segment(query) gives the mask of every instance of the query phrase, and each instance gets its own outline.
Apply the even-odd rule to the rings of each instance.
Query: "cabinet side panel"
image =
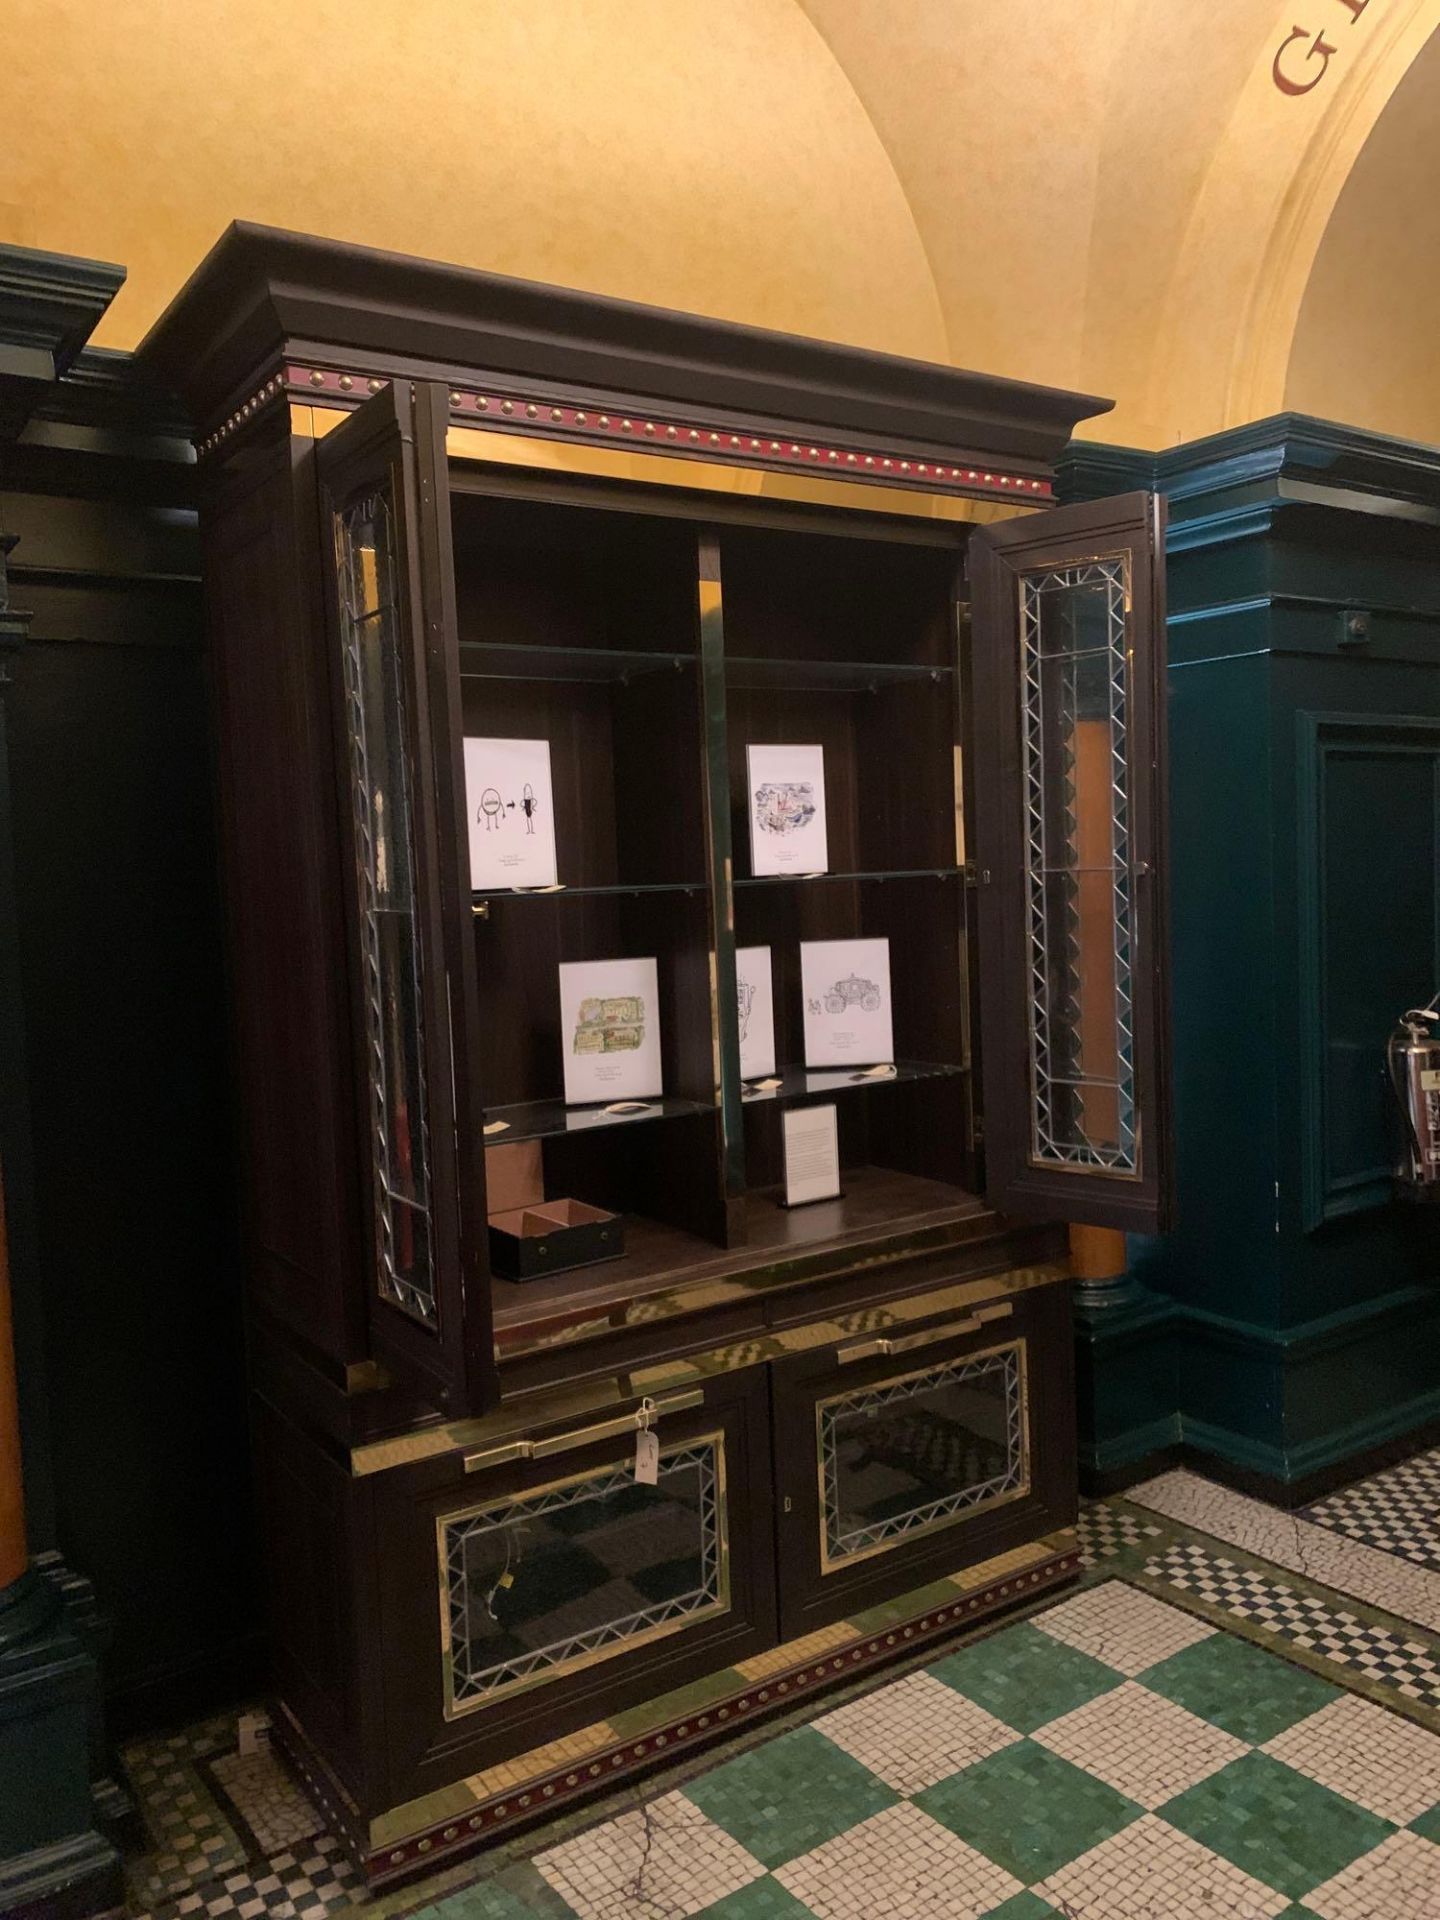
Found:
[[[381,1750],[364,1648],[374,1649],[373,1555],[368,1546],[369,1490],[355,1483],[337,1461],[259,1396],[253,1402],[253,1426],[275,1688],[281,1704],[361,1812],[371,1812]]]
[[[247,1253],[253,1300],[337,1368],[364,1355],[363,1317],[356,1283],[354,1105],[329,689],[323,624],[314,607],[312,479],[289,441],[267,453],[263,468],[217,494],[206,516],[205,568],[212,667],[216,694],[232,1003],[242,1113]]]

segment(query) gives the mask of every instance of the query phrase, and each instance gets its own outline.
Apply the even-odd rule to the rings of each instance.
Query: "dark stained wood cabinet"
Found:
[[[201,266],[141,350],[199,420],[205,566],[218,723],[249,1264],[250,1366],[282,1737],[379,1882],[413,1872],[1070,1575],[1076,1495],[1064,1220],[1145,1228],[1164,1220],[1168,1185],[1159,517],[1148,495],[1051,511],[1052,463],[1095,400],[239,225]],[[569,961],[654,957],[665,1090],[638,1119],[566,1105],[557,967]],[[472,892],[463,742],[474,735],[548,742],[562,887]],[[890,1075],[813,1078],[805,1064],[799,956],[806,940],[889,941],[895,1058]],[[829,871],[776,877],[751,872],[746,747],[799,741],[824,747]],[[517,1282],[490,1271],[498,1154],[542,1189],[623,1219],[621,1256]],[[816,1099],[836,1105],[843,1194],[799,1209],[783,1206],[783,1116]],[[740,1075],[736,951],[771,949],[777,1070],[759,1084]],[[641,1430],[658,1437],[655,1484],[634,1475]]]

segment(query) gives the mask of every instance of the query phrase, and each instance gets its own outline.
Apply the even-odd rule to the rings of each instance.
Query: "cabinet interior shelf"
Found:
[[[697,665],[697,655],[649,650],[478,642],[460,643],[461,680],[534,680],[576,684],[580,683],[625,684],[638,678],[655,674],[679,674]]]
[[[880,869],[862,871],[785,875],[736,875],[733,883],[736,888],[772,888],[811,884],[848,882],[877,883],[915,879],[944,881],[961,877],[964,869],[957,867],[938,868]]]
[[[810,1068],[792,1065],[778,1068],[775,1075],[760,1078],[779,1080],[777,1086],[763,1086],[754,1081],[746,1082],[742,1091],[745,1105],[793,1101],[808,1098],[829,1098],[837,1094],[965,1074],[969,1069],[956,1064],[913,1061],[896,1061],[893,1075],[872,1076],[863,1068]]]
[[[557,901],[603,897],[674,894],[687,896],[706,893],[708,884],[704,879],[672,882],[616,883],[588,886],[562,885],[558,887],[477,891],[472,894],[472,905],[478,910],[477,917],[488,918],[488,909],[494,902]]]
[[[954,676],[949,666],[890,661],[865,662],[829,659],[730,657],[726,661],[727,682],[734,688],[781,691],[873,692],[884,686],[923,684],[948,685]]]
[[[607,1113],[603,1107],[567,1106],[562,1100],[541,1100],[487,1108],[484,1113],[485,1145],[494,1146],[549,1136],[563,1136],[618,1125],[635,1125],[714,1112],[714,1101],[701,1101],[665,1094],[639,1103],[643,1110],[637,1113]],[[498,1122],[504,1123],[504,1130],[491,1134],[487,1129]]]

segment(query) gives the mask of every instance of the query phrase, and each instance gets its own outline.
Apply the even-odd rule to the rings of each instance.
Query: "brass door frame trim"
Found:
[[[660,1459],[692,1448],[711,1447],[714,1459],[718,1576],[718,1597],[700,1609],[530,1674],[461,1704],[455,1701],[445,1529],[449,1526],[479,1518],[490,1512],[586,1482],[625,1465],[623,1456],[583,1471],[437,1515],[434,1522],[440,1617],[440,1644],[444,1697],[444,1719],[450,1723],[495,1703],[531,1691],[729,1612],[731,1608],[731,1559],[725,1429],[680,1438],[661,1448]]]
[[[518,1395],[490,1414],[360,1444],[350,1451],[350,1475],[359,1478],[524,1437],[548,1426],[634,1405],[647,1393],[655,1397],[750,1367],[875,1333],[887,1327],[903,1330],[922,1320],[995,1302],[1070,1279],[1069,1261],[1008,1269],[864,1307],[849,1313],[785,1329],[760,1331],[683,1358],[658,1362],[579,1383]]]
[[[679,451],[670,452],[640,444],[603,446],[494,428],[451,425],[445,439],[451,461],[565,477],[619,481],[638,487],[720,494],[777,505],[808,504],[892,518],[989,525],[1035,512],[1054,502],[1049,494],[1001,496],[939,491],[887,478],[867,478],[862,474],[795,471],[738,459],[724,463]],[[349,418],[349,409],[291,401],[290,430],[296,437],[319,440]]]
[[[1030,1495],[1032,1485],[1028,1339],[1024,1335],[974,1353],[964,1353],[897,1375],[881,1377],[865,1385],[816,1399],[814,1409],[819,1559],[822,1577],[853,1567],[884,1553],[894,1552],[912,1541],[924,1539]],[[894,1538],[837,1557],[830,1554],[826,1527],[826,1493],[821,1421],[825,1409],[854,1399],[865,1392],[904,1385],[953,1365],[972,1365],[1013,1351],[1018,1356],[1021,1444],[1021,1478],[1019,1486],[977,1501],[960,1511],[907,1530]]]

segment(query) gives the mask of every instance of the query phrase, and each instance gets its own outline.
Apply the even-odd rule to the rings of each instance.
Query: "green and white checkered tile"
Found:
[[[825,1713],[624,1812],[423,1910],[431,1920],[946,1920],[1196,1920],[1436,1920],[1440,1913],[1440,1736],[1135,1587],[1111,1579]]]

